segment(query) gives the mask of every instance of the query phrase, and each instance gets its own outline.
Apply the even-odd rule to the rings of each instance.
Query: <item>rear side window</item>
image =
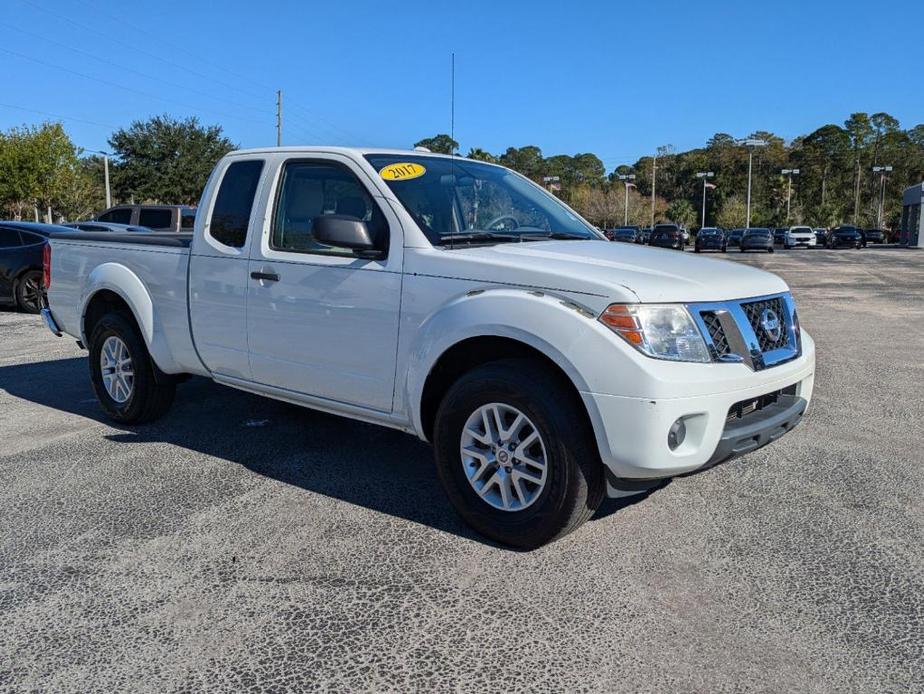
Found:
[[[22,244],[27,246],[30,245],[41,244],[45,243],[46,239],[44,236],[30,232],[24,231],[20,231],[20,235],[22,240]]]
[[[109,211],[101,215],[97,221],[124,224],[131,224],[132,208],[118,208]]]
[[[195,215],[196,213],[193,211],[182,211],[181,216],[181,229],[194,229]]]
[[[19,233],[15,230],[5,229],[0,229],[0,248],[9,248],[18,247],[21,245]]]
[[[260,160],[248,160],[232,163],[226,170],[218,191],[212,213],[209,233],[218,242],[233,248],[242,248],[245,242],[256,190],[264,162]]]
[[[172,228],[172,210],[168,209],[146,209],[142,208],[140,211],[138,225],[153,228]]]

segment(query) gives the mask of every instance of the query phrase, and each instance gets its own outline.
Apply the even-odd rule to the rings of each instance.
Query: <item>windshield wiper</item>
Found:
[[[487,241],[498,241],[515,242],[519,240],[519,234],[485,231],[474,231],[470,232],[458,232],[442,235],[437,245],[450,245],[457,242],[464,243],[475,243]]]

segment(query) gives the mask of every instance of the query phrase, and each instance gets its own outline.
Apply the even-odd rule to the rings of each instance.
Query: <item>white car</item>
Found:
[[[472,527],[497,541],[533,548],[570,532],[593,514],[604,497],[639,493],[667,478],[707,468],[775,441],[799,423],[813,394],[815,343],[800,326],[796,306],[784,280],[753,267],[642,246],[609,243],[573,210],[526,178],[501,166],[420,152],[324,147],[235,151],[219,161],[205,188],[192,234],[125,234],[77,232],[54,236],[46,252],[47,324],[55,334],[68,333],[88,348],[92,384],[105,412],[116,422],[135,424],[165,415],[185,374],[203,375],[227,386],[407,432],[433,443],[438,474],[453,506]]]
[[[784,247],[790,249],[799,246],[804,246],[811,249],[817,245],[817,237],[813,228],[806,226],[792,226],[787,232],[784,242]]]

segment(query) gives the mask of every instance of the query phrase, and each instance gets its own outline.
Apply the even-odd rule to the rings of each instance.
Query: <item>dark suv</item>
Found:
[[[766,251],[770,253],[774,253],[774,236],[770,229],[766,228],[750,228],[745,231],[740,243],[740,251],[744,252],[748,250],[757,250]]]
[[[715,250],[723,252],[727,252],[727,240],[724,232],[721,228],[711,227],[704,227],[696,234],[694,249],[697,254],[705,250]]]
[[[621,227],[611,231],[612,235],[610,240],[619,242],[636,243],[638,238],[639,232],[637,227]]]
[[[828,235],[827,246],[830,249],[845,247],[859,249],[864,245],[864,238],[862,233],[858,228],[848,225],[842,225],[832,230]]]
[[[146,227],[155,231],[192,231],[197,208],[179,205],[164,205],[144,204],[142,205],[119,205],[106,209],[96,217],[95,221]]]
[[[864,238],[864,246],[869,243],[875,243],[882,244],[886,243],[886,235],[884,231],[879,229],[869,229],[861,231]]]
[[[683,251],[684,247],[684,240],[683,233],[677,225],[671,224],[658,224],[653,228],[650,239],[649,245],[664,248],[670,248]]]

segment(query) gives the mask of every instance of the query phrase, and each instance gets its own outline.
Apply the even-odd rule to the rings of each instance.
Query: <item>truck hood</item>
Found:
[[[422,250],[408,253],[406,269],[412,273],[570,292],[603,297],[617,301],[666,302],[704,302],[737,299],[788,291],[786,283],[776,275],[734,261],[702,257],[688,252],[601,241],[537,241],[522,243],[504,243],[482,247]]]

